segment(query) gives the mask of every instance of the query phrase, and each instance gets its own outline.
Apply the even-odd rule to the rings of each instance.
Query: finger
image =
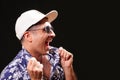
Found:
[[[68,51],[67,51],[64,49],[63,48],[64,54],[64,59],[67,60],[68,55]]]
[[[30,68],[33,69],[36,65],[37,60],[33,57],[29,60],[30,64]]]
[[[68,59],[72,58],[72,53],[71,53],[65,49],[63,49],[63,54],[64,54],[63,58],[66,60],[70,60]]]
[[[37,60],[33,57],[31,59],[30,58],[27,66],[27,69],[30,75],[34,75],[35,73],[34,74],[34,69],[36,65]]]
[[[62,47],[59,48],[60,52],[61,59],[65,61],[66,59],[66,54],[67,56],[66,50]]]
[[[70,60],[68,59],[72,58],[72,55],[68,53],[67,54],[65,57],[65,60]]]
[[[59,54],[62,58],[64,56],[63,52],[63,48],[61,46],[59,49]]]
[[[42,64],[39,62],[38,61],[36,66],[42,73],[43,69],[43,64]]]
[[[31,58],[30,58],[27,65],[27,69],[31,69],[33,62]]]
[[[41,62],[37,62],[37,64],[35,68],[36,69],[35,72],[37,78],[41,78],[43,73],[43,65],[39,63]]]

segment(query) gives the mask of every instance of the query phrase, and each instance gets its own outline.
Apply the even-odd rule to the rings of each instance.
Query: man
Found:
[[[61,47],[59,48],[54,47],[49,45],[52,41],[55,36],[52,25],[50,23],[54,20],[55,20],[58,15],[58,12],[55,10],[53,10],[46,14],[46,15],[42,13],[37,10],[29,10],[25,12],[21,14],[21,15],[17,20],[15,26],[15,30],[17,38],[19,39],[22,45],[22,48],[13,60],[12,62],[7,65],[1,73],[0,78],[0,80],[75,80],[77,79],[73,69],[72,62],[73,64],[73,54],[72,54]]]

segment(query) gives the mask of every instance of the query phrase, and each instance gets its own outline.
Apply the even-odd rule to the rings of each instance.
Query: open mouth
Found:
[[[49,39],[45,41],[45,45],[48,50],[50,45],[50,44],[52,41],[52,39]]]
[[[46,41],[45,44],[47,46],[49,46],[49,42]]]

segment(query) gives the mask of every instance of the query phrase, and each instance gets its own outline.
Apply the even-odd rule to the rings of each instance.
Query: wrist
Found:
[[[65,66],[63,67],[64,71],[68,71],[67,72],[72,70],[73,69],[72,65],[70,66]]]

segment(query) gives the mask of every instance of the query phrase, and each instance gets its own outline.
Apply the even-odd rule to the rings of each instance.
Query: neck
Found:
[[[22,46],[22,48],[26,49],[29,54],[33,57],[34,57],[39,61],[41,62],[42,60],[42,56],[44,56],[39,53],[35,51],[29,47],[25,46]]]

